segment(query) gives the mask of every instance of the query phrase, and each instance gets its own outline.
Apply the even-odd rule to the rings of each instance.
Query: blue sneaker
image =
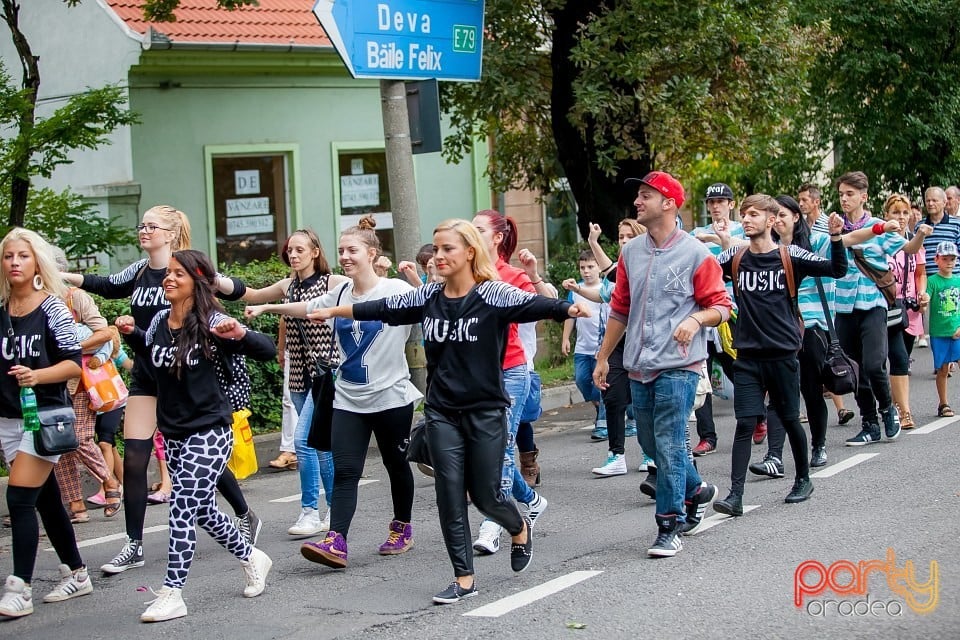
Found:
[[[606,420],[598,420],[595,424],[595,426],[591,434],[591,440],[596,442],[608,440],[608,432]]]
[[[650,457],[643,453],[642,461],[639,466],[638,471],[645,472],[651,469],[656,469],[656,464],[654,460]]]
[[[901,432],[901,424],[899,412],[895,405],[892,405],[885,410],[881,410],[880,413],[884,426],[884,431],[887,438],[892,440],[897,438]]]
[[[625,426],[625,437],[637,437],[637,424],[635,420],[627,420]]]

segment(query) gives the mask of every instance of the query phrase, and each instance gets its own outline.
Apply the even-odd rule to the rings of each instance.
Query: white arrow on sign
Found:
[[[355,71],[347,49],[342,36],[333,15],[333,11],[335,0],[318,0],[314,6],[313,11],[337,51],[350,72],[351,76],[356,76]]]

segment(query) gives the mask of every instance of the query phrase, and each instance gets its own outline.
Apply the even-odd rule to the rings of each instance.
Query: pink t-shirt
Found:
[[[902,251],[897,252],[893,257],[888,257],[888,266],[895,276],[898,288],[897,293],[898,298],[904,297],[918,299],[917,282],[917,266],[925,270],[925,252],[922,247],[917,254],[909,255]],[[905,332],[915,336],[923,336],[922,316],[919,312],[908,310],[907,314],[909,322]],[[909,278],[904,289],[903,282],[905,260],[909,260]]]

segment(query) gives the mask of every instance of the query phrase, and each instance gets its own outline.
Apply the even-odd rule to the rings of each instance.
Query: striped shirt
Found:
[[[732,239],[746,239],[741,223],[729,220],[729,233]],[[716,234],[712,223],[705,226],[696,228],[690,232],[691,236],[696,237],[698,233],[712,234]],[[711,242],[702,243],[708,248],[714,257],[718,257],[723,251],[722,245]],[[728,295],[733,302],[734,314],[736,309],[736,303],[732,283],[731,281],[725,281],[725,286]]]
[[[827,328],[822,303],[816,285],[816,279],[812,277],[807,277],[802,280],[797,293],[799,310],[804,321],[805,328],[816,327],[826,330]],[[828,234],[813,232],[810,237],[811,248],[813,253],[829,259],[830,245],[830,239]],[[834,313],[836,286],[835,280],[831,278],[820,278],[825,295],[828,308]],[[818,220],[824,219],[823,214]]]
[[[878,307],[887,308],[887,303],[876,284],[861,272],[853,258],[851,248],[862,249],[867,263],[878,269],[887,270],[887,258],[894,255],[908,242],[898,233],[886,233],[871,238],[867,241],[848,249],[848,264],[847,275],[836,281],[835,313],[851,313],[854,309],[867,310]],[[872,226],[883,221],[872,216],[864,226]]]
[[[829,236],[829,216],[821,212],[814,223],[811,227],[811,232],[816,232],[825,234]],[[829,245],[829,242],[826,244]]]
[[[927,224],[933,228],[932,234],[924,238],[923,244],[926,255],[926,268],[929,273],[935,273],[938,269],[935,259],[937,245],[942,241],[950,241],[960,246],[960,219],[945,213],[939,223],[933,224],[928,216],[918,224],[917,228],[922,224]],[[953,274],[960,274],[960,260],[954,266]],[[913,232],[916,233],[916,227]]]

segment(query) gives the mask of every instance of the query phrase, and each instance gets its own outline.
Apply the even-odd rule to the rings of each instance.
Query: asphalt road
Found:
[[[164,570],[166,508],[149,507],[145,547],[147,566],[108,578],[95,574],[95,593],[60,604],[42,604],[42,596],[55,583],[57,559],[43,543],[34,582],[36,613],[24,619],[0,623],[0,637],[35,638],[269,638],[624,638],[647,637],[726,638],[950,638],[960,637],[960,565],[955,556],[960,520],[960,473],[956,464],[959,419],[937,419],[929,350],[917,350],[912,385],[913,412],[923,429],[905,433],[896,441],[855,448],[843,446],[843,440],[857,432],[860,418],[841,428],[832,417],[828,437],[829,466],[820,471],[811,500],[796,506],[782,503],[792,483],[792,462],[787,454],[785,479],[748,478],[744,504],[757,507],[738,520],[715,514],[712,528],[686,540],[683,551],[673,559],[647,559],[646,550],[655,537],[654,503],[639,493],[638,445],[628,442],[629,475],[606,479],[593,479],[589,469],[602,463],[606,447],[589,441],[591,410],[583,404],[550,412],[538,423],[544,493],[551,505],[535,529],[535,558],[522,575],[510,572],[507,537],[500,554],[476,559],[479,596],[456,605],[437,607],[429,599],[452,579],[440,534],[431,480],[415,472],[417,492],[414,507],[415,549],[398,557],[377,556],[391,514],[388,479],[376,456],[370,456],[350,539],[350,567],[338,572],[305,561],[285,532],[299,511],[297,474],[265,471],[243,483],[248,500],[265,522],[259,546],[275,560],[265,594],[253,600],[242,598],[243,575],[236,561],[201,532],[198,552],[184,594],[189,617],[148,626],[137,621],[151,595],[143,589],[161,586]],[[92,523],[76,528],[85,560],[94,568],[111,558],[121,543],[103,537],[122,535],[122,516],[109,521],[96,513]],[[721,442],[717,453],[698,459],[702,474],[727,494],[733,421],[730,401],[714,402]],[[813,588],[821,571],[832,576],[834,591],[804,594],[803,607],[794,606],[796,570],[809,560],[803,582]],[[0,529],[0,569],[10,570],[10,532]],[[917,589],[905,592],[902,571],[911,563]],[[838,561],[860,574],[862,561],[880,560],[857,581]],[[766,445],[754,447],[754,460],[762,457]],[[472,511],[474,532],[480,516]],[[936,573],[936,585],[923,585]],[[950,397],[957,397],[955,376]]]

